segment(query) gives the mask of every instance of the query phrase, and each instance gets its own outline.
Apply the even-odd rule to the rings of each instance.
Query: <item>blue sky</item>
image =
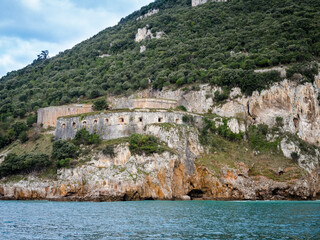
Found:
[[[148,4],[154,0],[0,0],[0,77],[5,75],[9,71],[20,69],[33,61],[42,50],[49,50],[49,55],[53,56],[60,52],[70,48],[76,44],[94,35],[107,27],[112,26],[118,23],[120,19]]]

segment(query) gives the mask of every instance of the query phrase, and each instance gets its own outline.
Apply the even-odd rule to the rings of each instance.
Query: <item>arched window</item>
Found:
[[[124,118],[122,117],[120,117],[119,120],[118,120],[120,124],[123,123],[124,123]]]

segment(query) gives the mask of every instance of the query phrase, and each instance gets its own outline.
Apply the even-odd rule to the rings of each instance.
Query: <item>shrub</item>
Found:
[[[297,152],[292,152],[291,155],[292,160],[295,162],[297,162],[300,156],[299,156]]]
[[[191,115],[185,115],[182,117],[182,121],[187,124],[192,124],[190,125],[194,124],[194,117]]]
[[[57,160],[58,160],[69,158],[75,158],[77,155],[77,148],[73,143],[66,141],[60,140],[53,142],[52,159]]]
[[[94,101],[93,105],[93,109],[94,111],[98,111],[107,110],[108,109],[108,105],[105,99],[101,99]]]
[[[72,160],[71,158],[66,158],[64,159],[63,159],[56,161],[56,164],[57,168],[69,168],[70,166],[70,162],[71,164]]]
[[[266,151],[271,150],[276,152],[278,149],[279,142],[278,140],[271,142],[267,141],[266,134],[267,136],[268,130],[268,126],[264,124],[260,124],[256,126],[255,125],[251,125],[248,130],[247,134],[249,141],[250,144],[253,149],[261,151]]]
[[[49,156],[44,154],[29,154],[18,156],[15,154],[8,154],[3,162],[1,163],[0,168],[0,177],[3,177],[15,174],[22,173],[28,173],[34,171],[39,171],[44,169],[50,166],[51,165],[51,161],[49,160]]]
[[[183,111],[187,112],[187,110],[185,106],[181,105],[176,108],[178,111]]]
[[[103,150],[103,154],[107,156],[113,157],[115,156],[114,147],[113,145],[107,145]]]
[[[156,137],[149,135],[132,134],[129,139],[129,144],[130,151],[134,154],[143,154],[141,153],[149,154],[163,152],[164,149],[160,146],[159,141]]]
[[[21,133],[20,133],[19,137],[18,137],[21,142],[21,143],[25,143],[28,139],[28,136],[26,132],[25,131]]]
[[[228,99],[229,95],[229,90],[228,92],[225,88],[221,94],[220,91],[216,90],[218,91],[215,91],[214,96],[215,101],[220,102],[224,101],[224,100]]]
[[[73,141],[76,145],[84,144],[85,145],[99,144],[100,143],[100,139],[99,135],[95,133],[91,134],[84,128],[78,131],[77,132]]]
[[[37,114],[29,114],[27,118],[26,122],[28,126],[29,127],[33,127],[31,126],[35,123],[37,123]]]
[[[283,127],[284,123],[283,122],[283,118],[278,116],[277,118],[276,116],[276,126],[279,127]]]

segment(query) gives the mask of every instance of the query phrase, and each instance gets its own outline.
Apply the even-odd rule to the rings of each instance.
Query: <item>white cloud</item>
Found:
[[[39,11],[41,8],[41,4],[40,0],[21,0],[21,3],[28,8],[35,11]]]
[[[0,72],[1,70],[4,76],[6,72],[19,69],[32,62],[42,50],[51,49],[49,55],[52,56],[56,54],[63,49],[71,48],[74,45],[71,43],[56,43],[39,41],[35,39],[26,41],[18,38],[12,38],[4,37],[0,39],[0,47],[6,49],[0,56]]]
[[[154,0],[119,0],[119,3],[112,0],[27,0],[11,0],[10,5],[14,11],[9,15],[4,11],[1,18],[1,10],[6,8],[5,2],[0,4],[0,77],[4,75],[9,71],[21,68],[31,63],[42,50],[49,50],[51,56],[67,49],[99,32],[107,27],[114,25],[123,17]]]

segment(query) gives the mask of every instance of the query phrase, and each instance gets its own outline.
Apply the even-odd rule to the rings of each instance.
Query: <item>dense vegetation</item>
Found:
[[[145,153],[146,154],[159,153],[164,151],[164,149],[161,145],[159,139],[151,135],[144,135],[136,134],[132,134],[129,139],[129,145],[130,151],[134,154],[141,154]]]
[[[226,3],[209,3],[191,9],[191,0],[158,0],[122,20],[117,26],[106,29],[90,39],[50,59],[42,58],[21,70],[12,72],[0,79],[0,120],[9,117],[23,117],[25,113],[33,111],[40,107],[63,104],[80,101],[84,98],[93,99],[106,94],[114,94],[131,93],[136,90],[148,87],[150,78],[152,86],[159,89],[169,85],[180,86],[184,84],[207,83],[230,87],[238,86],[248,95],[254,90],[261,90],[271,83],[280,79],[279,75],[274,72],[260,74],[254,73],[252,69],[295,63],[308,63],[320,56],[320,2],[316,0],[230,0]],[[134,41],[137,29],[147,26],[153,33],[162,31],[166,34],[162,39],[147,39],[140,43]],[[158,14],[139,20],[135,19],[155,8],[161,9]],[[311,66],[304,69],[307,74],[306,78],[310,80],[310,72],[314,73],[318,69]],[[140,54],[140,45],[145,45],[147,50]],[[302,68],[293,68],[292,71],[300,71]],[[216,95],[218,99],[225,97]]]
[[[29,154],[18,156],[15,154],[8,154],[8,155],[2,163],[1,162],[0,169],[0,178],[14,174],[25,173],[29,173],[34,171],[38,171],[46,168],[51,165],[51,162],[48,155],[42,154]]]

